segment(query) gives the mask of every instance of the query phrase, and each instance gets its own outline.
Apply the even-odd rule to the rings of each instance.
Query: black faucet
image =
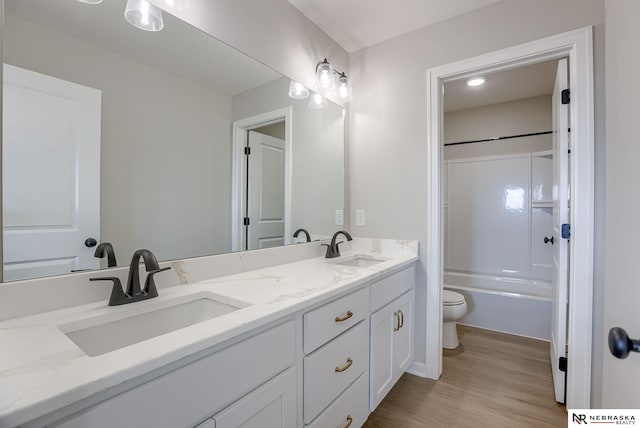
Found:
[[[96,248],[94,255],[94,257],[101,258],[107,256],[107,267],[116,267],[117,265],[114,248],[111,243],[107,242],[101,242]]]
[[[299,233],[302,233],[306,235],[306,242],[311,242],[311,237],[309,233],[306,229],[301,228],[299,229],[298,229],[294,232],[293,237],[296,238],[298,237]]]
[[[113,306],[136,302],[150,299],[158,296],[157,289],[153,278],[155,274],[170,269],[170,267],[160,269],[156,258],[150,250],[142,249],[134,252],[130,265],[126,291],[123,291],[120,279],[116,277],[110,277],[90,278],[90,281],[113,281],[113,287],[109,302],[109,306]],[[146,270],[148,273],[145,282],[145,286],[141,290],[139,275],[139,269],[140,257],[144,261]]]
[[[352,241],[352,236],[347,232],[343,230],[336,232],[333,236],[330,244],[320,244],[327,247],[325,258],[331,258],[340,257],[339,245],[344,241],[336,242],[337,236],[341,234],[345,236],[348,241]]]

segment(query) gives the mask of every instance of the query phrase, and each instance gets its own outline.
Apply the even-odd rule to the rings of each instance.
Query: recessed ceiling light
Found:
[[[477,78],[472,78],[466,81],[466,84],[471,87],[479,86],[485,83],[485,79],[481,77],[475,77]]]

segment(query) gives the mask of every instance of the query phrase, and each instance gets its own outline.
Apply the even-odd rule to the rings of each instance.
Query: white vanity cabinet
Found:
[[[334,300],[304,315],[304,350],[306,354],[304,358],[303,421],[311,427],[339,427],[350,426],[354,428],[361,427],[368,415],[369,324],[369,288],[365,287],[350,294]]]
[[[296,353],[296,329],[294,321],[288,321],[179,368],[55,423],[46,426],[64,428],[160,427],[174,428],[195,426],[216,412],[216,427],[255,426],[244,422],[258,423],[261,417],[269,417],[274,421],[280,420],[282,424],[268,425],[275,427],[295,428],[297,413],[296,400],[296,369],[291,367],[295,365]]]
[[[54,427],[59,428],[163,427],[172,428],[326,428],[359,428],[413,361],[413,331],[415,264],[411,265],[374,281],[361,283],[356,290],[304,308],[253,333],[247,332],[241,337],[173,364],[114,388],[124,392],[109,392],[78,402],[23,425],[22,428]]]
[[[371,286],[372,290],[371,300],[372,310],[377,309],[371,316],[370,371],[370,411],[374,410],[413,361],[414,266],[387,277]],[[385,300],[393,299],[382,306]]]

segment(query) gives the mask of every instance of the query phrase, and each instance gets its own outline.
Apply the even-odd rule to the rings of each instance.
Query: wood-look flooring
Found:
[[[549,355],[549,343],[541,341],[458,325],[460,345],[456,350],[444,350],[443,373],[439,381],[429,380],[406,374],[402,377],[375,411],[369,417],[364,427],[369,428],[507,427],[511,428],[530,427],[566,427],[567,419],[565,407],[555,402]]]

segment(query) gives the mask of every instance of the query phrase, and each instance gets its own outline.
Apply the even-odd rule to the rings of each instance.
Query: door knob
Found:
[[[88,238],[84,241],[84,245],[89,248],[95,247],[97,244],[97,243],[96,239],[92,238]]]
[[[610,351],[615,358],[623,359],[627,357],[630,352],[640,352],[640,340],[630,338],[625,330],[619,327],[615,327],[610,329],[608,337],[608,343]]]
[[[545,244],[550,242],[553,246],[554,242],[554,237],[552,236],[551,238],[545,237],[544,238],[544,242]]]

